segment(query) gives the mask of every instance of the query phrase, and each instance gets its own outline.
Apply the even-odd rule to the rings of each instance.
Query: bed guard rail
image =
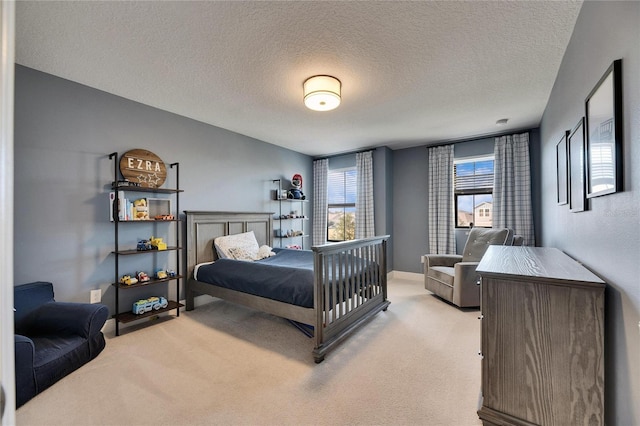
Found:
[[[386,256],[388,235],[360,239],[314,246],[313,245],[315,278],[314,285],[315,296],[314,300],[317,319],[316,324],[322,324],[321,329],[315,331],[316,350],[332,340],[334,336],[343,337],[349,328],[354,328],[362,322],[381,310],[385,310],[389,303],[387,299],[387,273]]]

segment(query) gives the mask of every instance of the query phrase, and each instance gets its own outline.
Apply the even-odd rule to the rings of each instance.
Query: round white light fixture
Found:
[[[317,75],[309,78],[303,83],[304,101],[306,107],[312,110],[319,111],[329,111],[339,107],[341,100],[341,81],[329,75]]]

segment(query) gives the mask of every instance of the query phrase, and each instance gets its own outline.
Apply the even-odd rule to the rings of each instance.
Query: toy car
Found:
[[[140,240],[137,244],[137,250],[140,251],[152,250],[152,248],[151,243],[147,240]]]
[[[173,218],[175,217],[171,214],[166,214],[162,215],[157,215],[155,216],[155,220],[164,220],[166,221],[175,219]]]
[[[137,283],[138,282],[137,278],[129,276],[130,275],[125,275],[120,279],[120,283],[128,285],[132,285]]]
[[[141,271],[137,273],[137,278],[140,283],[148,282],[150,279],[148,275],[145,272]]]
[[[170,269],[169,268],[166,272],[168,277],[174,278],[177,275],[175,271]]]
[[[156,278],[159,279],[163,279],[167,278],[167,272],[163,270],[158,270],[156,273]]]
[[[132,312],[137,315],[143,314],[152,310],[157,310],[169,307],[168,306],[168,302],[166,298],[162,297],[157,297],[153,296],[147,299],[142,299],[135,302],[133,304]]]

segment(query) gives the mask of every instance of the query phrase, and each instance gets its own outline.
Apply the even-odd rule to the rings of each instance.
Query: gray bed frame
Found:
[[[185,287],[186,310],[194,310],[194,297],[199,294],[205,294],[314,327],[314,342],[313,356],[316,363],[323,361],[327,352],[377,313],[386,310],[390,303],[387,299],[387,279],[386,256],[388,235],[311,247],[314,257],[314,308],[307,308],[220,287],[193,279],[193,271],[197,264],[217,260],[213,245],[214,237],[253,231],[259,244],[272,246],[272,227],[273,213],[186,211],[186,251],[187,279]],[[354,262],[351,266],[357,266],[355,262],[375,262],[376,268],[360,268],[361,272],[350,278],[343,277],[334,268],[341,268],[340,254],[350,254]],[[333,290],[341,286],[332,285],[330,276],[341,281],[346,278],[349,291]]]

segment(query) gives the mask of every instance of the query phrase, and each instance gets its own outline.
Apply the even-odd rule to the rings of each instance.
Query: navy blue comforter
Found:
[[[278,255],[257,261],[251,262],[228,259],[219,259],[214,264],[200,266],[197,273],[197,281],[211,283],[218,286],[304,307],[312,308],[314,299],[313,288],[314,273],[313,268],[313,252],[305,250],[274,249]]]

